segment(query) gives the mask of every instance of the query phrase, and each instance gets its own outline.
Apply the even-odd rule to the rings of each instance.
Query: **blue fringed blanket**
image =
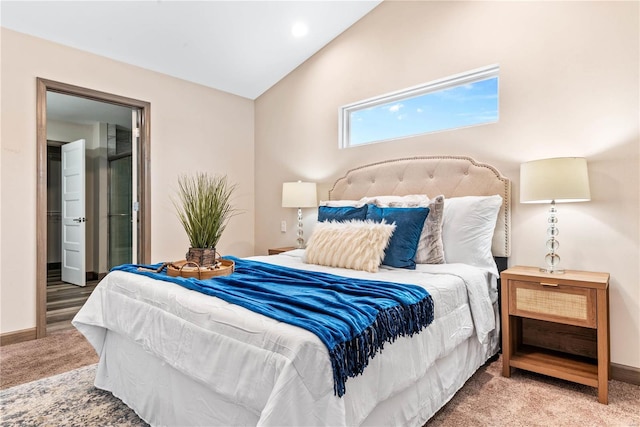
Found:
[[[224,257],[235,261],[235,271],[232,275],[203,280],[170,277],[164,272],[157,273],[137,269],[141,267],[156,269],[162,264],[145,266],[128,264],[112,268],[179,284],[183,287],[216,297],[280,321],[304,328],[316,334],[328,349],[334,374],[334,392],[340,397],[344,395],[346,378],[361,374],[368,363],[383,347],[385,342],[392,342],[398,337],[417,333],[433,321],[433,301],[428,292],[419,286],[350,278],[324,273],[301,270],[232,257]]]

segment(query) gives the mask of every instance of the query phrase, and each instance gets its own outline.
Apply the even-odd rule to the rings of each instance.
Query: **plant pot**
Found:
[[[209,267],[215,265],[217,258],[217,254],[215,248],[194,248],[190,247],[186,255],[186,260],[188,261],[195,262],[199,265],[203,267]]]

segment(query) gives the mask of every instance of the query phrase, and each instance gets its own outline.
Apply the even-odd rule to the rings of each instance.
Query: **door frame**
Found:
[[[68,95],[80,97],[140,110],[140,119],[139,150],[137,158],[137,180],[139,206],[137,234],[138,242],[138,262],[149,263],[151,243],[150,238],[151,225],[150,202],[150,103],[130,98],[37,77],[36,81],[37,87],[36,117],[37,127],[37,190],[36,213],[36,338],[46,337],[47,259],[47,138],[46,132],[47,114],[46,92],[50,91]]]

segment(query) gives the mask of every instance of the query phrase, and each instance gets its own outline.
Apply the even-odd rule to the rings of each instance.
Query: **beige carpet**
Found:
[[[451,401],[428,422],[426,426],[454,426],[458,427],[475,426],[565,426],[570,427],[615,426],[640,426],[640,386],[617,381],[609,381],[609,405],[602,405],[597,400],[597,389],[520,370],[515,370],[510,379],[501,376],[502,360],[498,360],[480,368]]]
[[[98,359],[94,349],[78,331],[75,329],[56,332],[42,339],[9,345],[0,347],[0,389],[3,389],[72,370],[84,366],[97,363]]]

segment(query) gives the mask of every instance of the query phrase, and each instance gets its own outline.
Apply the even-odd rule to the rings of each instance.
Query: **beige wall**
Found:
[[[178,175],[195,171],[208,171],[228,174],[230,179],[239,184],[235,205],[246,212],[232,219],[221,241],[220,252],[242,256],[252,255],[254,250],[254,105],[253,101],[18,33],[2,28],[1,71],[2,98],[1,113],[0,203],[2,208],[0,227],[0,332],[5,333],[35,327],[35,267],[36,247],[35,223],[36,191],[36,76],[150,102],[151,106],[151,257],[153,262],[183,258],[189,242],[176,217],[169,197],[175,190]]]
[[[592,202],[559,205],[560,252],[565,268],[611,272],[611,346],[612,362],[640,368],[640,280],[639,37],[638,2],[384,2],[255,101],[256,129],[256,252],[265,253],[267,248],[295,243],[295,210],[280,208],[281,182],[300,179],[320,182],[320,198],[326,198],[328,187],[349,168],[375,161],[413,155],[440,154],[467,155],[491,164],[513,180],[513,251],[510,264],[541,265],[545,251],[547,205],[519,205],[519,164],[528,160],[560,156],[585,156],[589,161]],[[495,124],[432,134],[344,150],[338,150],[338,108],[342,105],[491,64],[500,64],[500,121]],[[305,236],[309,235],[316,210],[307,208]],[[288,233],[280,233],[280,221],[286,219],[289,225]]]

